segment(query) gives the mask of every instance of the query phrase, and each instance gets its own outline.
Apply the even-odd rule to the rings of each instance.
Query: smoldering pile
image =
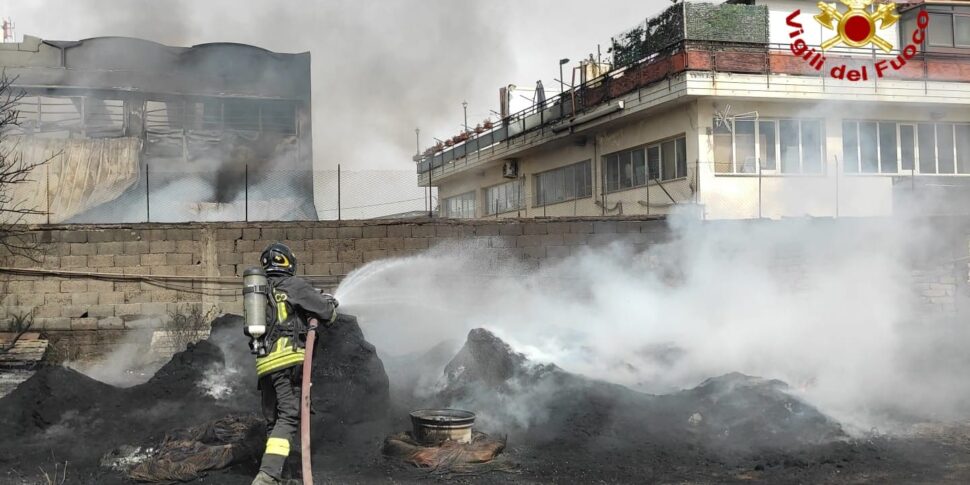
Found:
[[[186,479],[210,466],[200,462],[233,465],[221,479],[209,477],[209,483],[239,483],[252,476],[262,450],[262,420],[254,414],[260,409],[254,369],[239,316],[227,316],[214,320],[210,337],[178,353],[147,382],[130,388],[112,387],[66,367],[45,367],[0,401],[0,421],[5,437],[0,443],[0,468],[7,469],[0,482],[32,480],[39,471],[70,463],[71,477],[78,483],[127,483],[152,467],[136,469],[140,464],[170,460],[188,454],[197,457],[207,454],[193,467],[184,468],[173,478]],[[327,431],[313,438],[323,449],[340,446],[350,426],[384,418],[388,405],[388,380],[372,345],[366,342],[354,316],[340,315],[336,326],[324,331],[314,371],[314,429]],[[232,374],[223,392],[213,393],[211,387],[215,375]]]
[[[510,432],[514,438],[540,446],[573,447],[578,450],[613,448],[634,448],[643,444],[686,446],[722,451],[745,452],[768,449],[789,450],[840,440],[847,437],[839,424],[788,392],[786,383],[733,373],[708,379],[694,388],[667,395],[644,394],[625,387],[572,374],[552,364],[534,364],[486,329],[473,329],[465,344],[444,368],[434,394],[423,405],[475,410],[479,416],[478,424],[488,430]]]

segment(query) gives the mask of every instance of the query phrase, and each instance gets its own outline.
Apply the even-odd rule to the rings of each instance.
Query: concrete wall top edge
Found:
[[[133,232],[164,229],[202,229],[206,228],[225,229],[269,228],[323,228],[421,225],[477,226],[574,222],[652,222],[665,223],[669,216],[661,214],[656,215],[538,217],[523,218],[469,219],[428,218],[399,220],[299,221],[259,222],[198,222],[176,223],[130,223],[108,224],[61,224],[24,226],[24,230],[30,232],[81,231],[120,231],[129,230]],[[882,217],[799,217],[777,219],[711,220],[703,221],[707,225],[735,225],[740,222],[769,224],[806,222],[815,223],[852,221],[857,224],[879,223],[890,222],[902,224],[938,224],[950,227],[963,226],[970,227],[970,217],[955,215],[940,215],[936,216],[923,216],[916,219],[890,216]]]
[[[263,228],[278,227],[290,228],[295,227],[349,227],[415,225],[454,225],[458,226],[525,223],[586,222],[621,221],[662,221],[666,219],[666,215],[631,215],[625,216],[532,217],[528,218],[468,219],[427,218],[400,220],[355,220],[333,221],[287,221],[265,222],[196,222],[174,223],[129,223],[107,224],[56,224],[26,225],[25,229],[32,232],[77,230],[78,231],[121,230],[129,229],[133,231],[161,229],[200,229],[209,227],[216,228],[248,228],[259,227]]]

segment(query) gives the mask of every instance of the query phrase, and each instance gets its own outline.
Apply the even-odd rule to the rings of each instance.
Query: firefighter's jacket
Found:
[[[336,320],[336,312],[332,302],[300,277],[273,274],[268,276],[270,291],[268,296],[270,300],[267,310],[267,321],[272,323],[269,327],[265,340],[269,352],[266,356],[256,359],[257,376],[262,377],[272,372],[302,364],[304,359],[306,335],[308,330],[308,320],[312,317],[317,318],[321,325],[328,326]]]

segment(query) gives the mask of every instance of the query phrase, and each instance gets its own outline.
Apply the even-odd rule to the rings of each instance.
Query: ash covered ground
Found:
[[[323,333],[314,372],[314,466],[317,483],[408,483],[443,480],[464,483],[643,483],[652,482],[877,483],[898,482],[963,483],[970,481],[970,434],[963,427],[926,425],[905,436],[850,437],[840,424],[787,392],[786,383],[734,373],[711,378],[690,389],[666,395],[652,395],[572,374],[552,364],[535,364],[487,330],[473,329],[464,343],[444,342],[425,352],[381,360],[352,316],[342,315],[337,326]],[[209,338],[176,355],[147,382],[128,388],[113,387],[61,366],[42,369],[0,401],[0,423],[5,433],[0,445],[0,482],[13,484],[44,483],[67,464],[65,483],[115,484],[132,483],[125,470],[182,430],[230,416],[253,424],[231,450],[231,467],[207,473],[190,483],[245,484],[255,473],[263,442],[254,372],[239,316],[217,318]],[[477,429],[508,438],[508,447],[496,466],[468,476],[416,469],[382,457],[379,446],[387,434],[408,429],[407,411],[426,406],[454,406],[478,412]]]

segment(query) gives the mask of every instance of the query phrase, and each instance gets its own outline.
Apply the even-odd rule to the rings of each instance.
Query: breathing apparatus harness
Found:
[[[276,342],[281,336],[287,336],[291,338],[292,348],[296,350],[301,347],[300,342],[301,335],[305,334],[305,329],[301,328],[300,319],[291,310],[291,306],[287,302],[287,294],[283,292],[278,292],[271,281],[269,284],[269,292],[267,299],[275,317],[264,340],[266,342]]]
[[[299,323],[299,318],[288,308],[287,297],[286,293],[277,291],[275,286],[266,276],[262,268],[254,267],[246,270],[244,274],[244,286],[243,290],[245,323],[244,332],[246,336],[250,337],[250,351],[258,357],[268,356],[267,343],[274,343],[281,337],[286,336],[291,338],[291,342],[294,350],[300,347],[300,337],[302,332]],[[274,316],[271,323],[267,324],[267,304],[271,309]]]
[[[296,257],[285,244],[277,242],[270,245],[260,255],[261,268],[253,267],[244,271],[244,311],[246,322],[245,334],[251,338],[250,344],[251,352],[262,358],[268,355],[266,342],[275,343],[282,335],[287,330],[292,341],[294,351],[298,349],[301,330],[293,321],[299,322],[289,307],[286,293],[278,292],[275,286],[267,278],[267,273],[274,274],[293,275],[296,269]],[[266,322],[267,304],[272,308],[274,316],[272,324],[267,328]]]

